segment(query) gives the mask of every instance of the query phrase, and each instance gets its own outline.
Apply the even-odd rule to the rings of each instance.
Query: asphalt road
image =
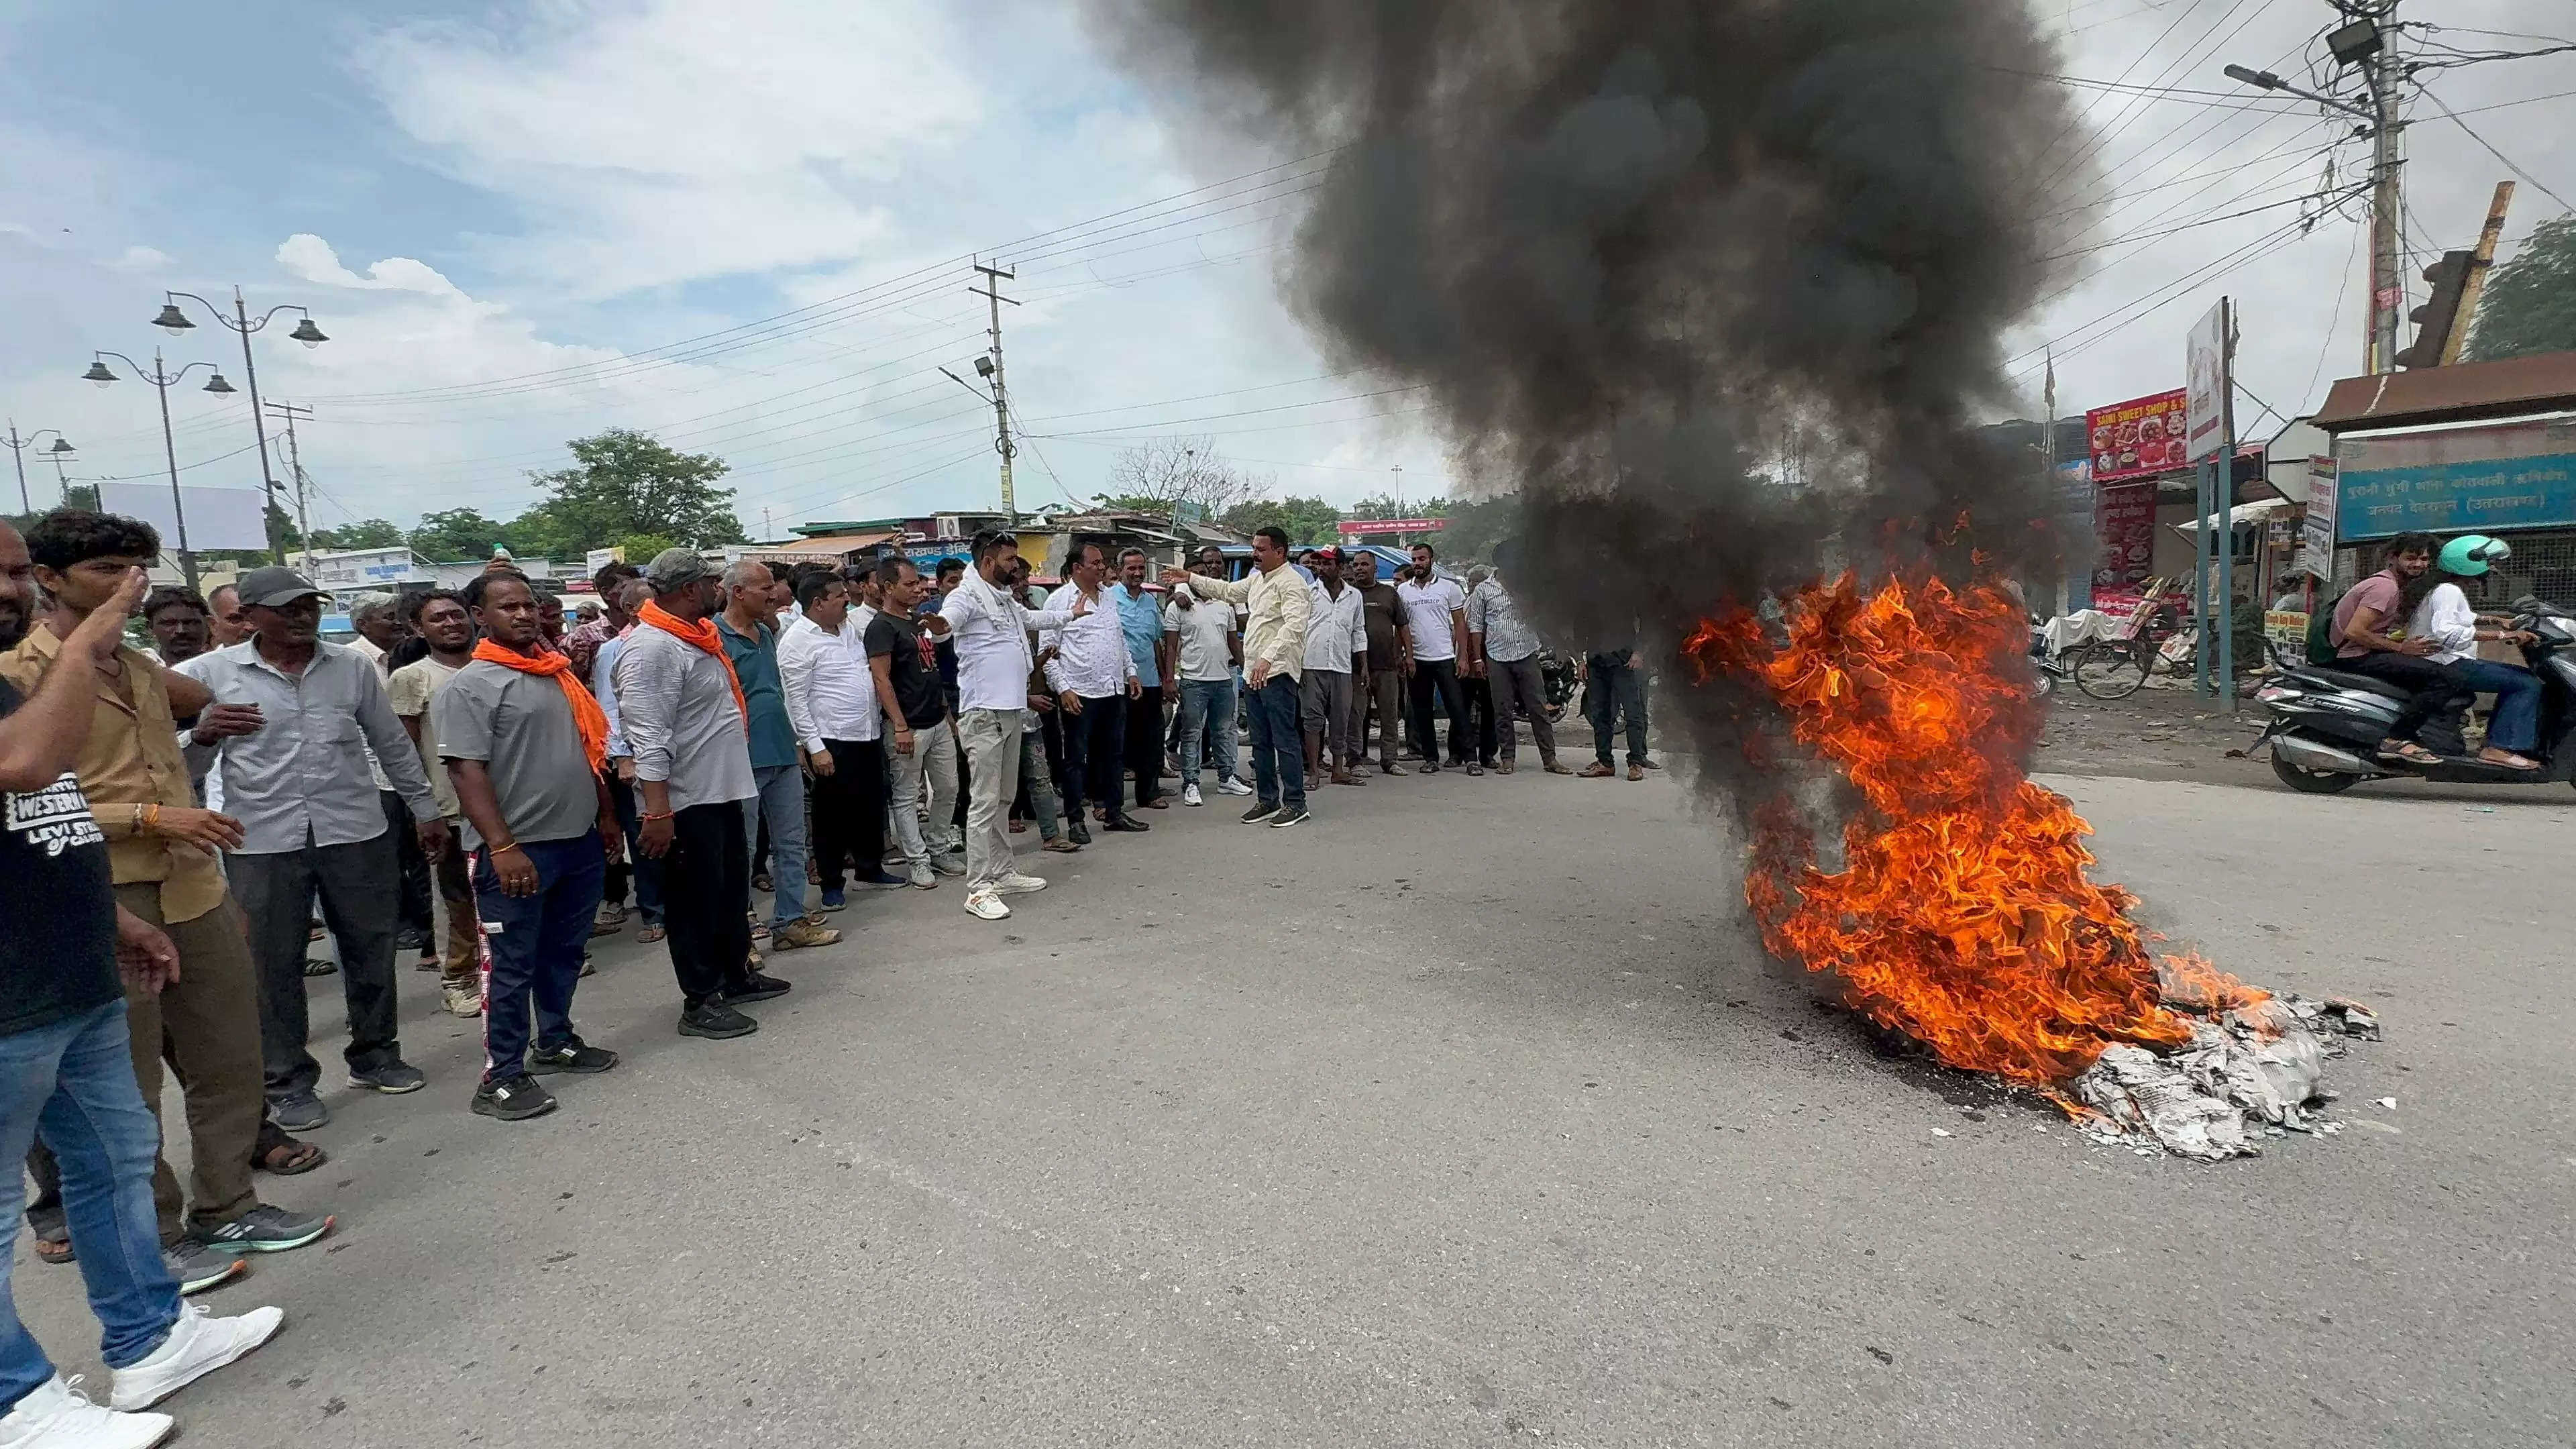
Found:
[[[2258,982],[2372,1001],[2389,1034],[2331,1067],[2348,1130],[2214,1168],[2093,1146],[2040,1108],[1947,1072],[1883,1059],[1748,945],[1726,838],[1667,776],[1640,783],[1447,775],[1320,792],[1315,823],[1288,833],[1243,828],[1219,807],[1157,814],[1155,832],[1042,864],[1057,882],[998,927],[965,916],[954,883],[854,905],[848,944],[773,960],[798,986],[737,1043],[681,1040],[660,949],[608,940],[577,1012],[589,1038],[627,1053],[615,1074],[561,1083],[564,1111],[520,1126],[468,1115],[475,1038],[432,1012],[431,978],[406,974],[406,1043],[433,1086],[403,1100],[332,1096],[331,1165],[272,1194],[343,1215],[329,1245],[271,1259],[204,1302],[287,1306],[281,1339],[172,1403],[191,1446],[1035,1446],[2565,1443],[2576,1434],[2576,1239],[2563,902],[2576,792],[2484,803],[2053,776],[2099,827],[2106,872],[2144,893],[2152,921]],[[72,1371],[99,1372],[74,1272],[34,1264],[21,1239],[16,1282],[29,1321]],[[320,983],[317,1031],[337,1023],[336,983]]]

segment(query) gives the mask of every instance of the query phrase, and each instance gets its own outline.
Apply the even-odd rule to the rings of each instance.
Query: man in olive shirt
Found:
[[[333,1220],[261,1204],[251,1171],[263,1113],[257,980],[240,912],[228,897],[215,852],[241,844],[242,826],[230,817],[196,808],[175,720],[192,716],[199,744],[260,729],[257,710],[212,704],[204,686],[122,646],[94,667],[92,716],[75,769],[104,832],[118,904],[165,933],[179,953],[180,977],[163,991],[128,1000],[135,1075],[149,1107],[159,1110],[164,1060],[178,1075],[190,1131],[192,1208],[182,1223],[180,1185],[166,1162],[157,1165],[153,1190],[163,1239],[184,1282],[205,1287],[232,1275],[242,1251],[286,1251],[324,1236]],[[0,662],[0,672],[26,694],[52,669],[81,666],[62,657],[66,640],[95,610],[110,606],[127,571],[150,564],[160,550],[156,530],[136,520],[80,510],[58,510],[37,521],[25,539],[37,582],[54,601],[52,613]],[[319,1155],[293,1142],[271,1145],[270,1166],[291,1166]],[[50,1186],[50,1162],[37,1166],[39,1185]]]
[[[604,880],[608,842],[622,841],[617,815],[599,771],[605,760],[606,720],[565,654],[546,647],[535,590],[517,575],[487,573],[470,584],[465,596],[486,637],[465,666],[430,701],[432,731],[464,816],[464,840],[473,853],[477,914],[493,926],[485,1022],[486,1065],[471,1110],[503,1120],[521,1120],[553,1111],[556,1101],[530,1073],[602,1073],[617,1064],[616,1053],[585,1045],[572,1028],[570,1008]],[[536,1019],[534,1050],[530,1049],[528,1022],[532,1002]]]
[[[1402,733],[1399,708],[1407,660],[1402,600],[1394,586],[1380,581],[1377,553],[1363,548],[1346,561],[1345,577],[1361,596],[1366,636],[1366,665],[1362,677],[1354,682],[1353,707],[1360,719],[1352,731],[1355,753],[1366,756],[1368,718],[1373,713],[1378,733],[1379,769],[1388,776],[1407,773],[1395,762]]]

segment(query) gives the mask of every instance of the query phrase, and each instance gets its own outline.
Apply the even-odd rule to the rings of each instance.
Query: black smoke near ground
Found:
[[[1655,668],[1678,683],[1677,640],[1699,617],[1846,566],[1964,571],[1970,545],[1996,565],[2043,567],[2058,547],[2036,460],[1993,457],[1972,431],[1980,405],[2006,404],[1999,335],[2047,291],[2062,229],[2039,221],[2083,186],[2080,134],[2054,51],[2016,0],[1094,0],[1103,36],[1174,103],[1288,154],[1330,153],[1282,286],[1333,362],[1424,386],[1471,490],[1519,498],[1523,512],[1516,594],[1560,642],[1616,638],[1638,619]],[[1659,692],[1659,711],[1683,710],[1711,785],[1745,784],[1734,747],[1766,714],[1721,685]]]

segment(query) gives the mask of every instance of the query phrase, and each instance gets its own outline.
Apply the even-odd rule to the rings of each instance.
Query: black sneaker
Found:
[[[1424,760],[1417,767],[1417,772],[1426,775],[1438,773],[1441,767],[1436,760]]]
[[[433,939],[428,931],[415,927],[404,927],[396,933],[395,942],[398,951],[427,952],[433,948]]]
[[[309,1244],[328,1234],[336,1219],[329,1215],[295,1213],[275,1205],[262,1204],[227,1222],[194,1230],[189,1237],[223,1254],[289,1251]]]
[[[576,1037],[554,1050],[531,1050],[526,1060],[527,1071],[540,1075],[565,1072],[580,1074],[596,1074],[612,1069],[621,1060],[616,1052],[587,1045]]]
[[[726,991],[723,996],[727,1002],[736,1004],[760,1002],[784,995],[791,989],[791,983],[765,974],[755,969],[748,971],[740,988]]]
[[[1280,807],[1275,804],[1257,803],[1247,810],[1241,818],[1244,824],[1260,824],[1278,812]]]
[[[288,1132],[315,1130],[330,1121],[329,1111],[310,1087],[296,1089],[268,1099],[266,1110],[267,1121]]]
[[[471,1109],[474,1113],[506,1121],[520,1121],[544,1115],[555,1110],[559,1103],[544,1087],[523,1074],[495,1082],[486,1082],[480,1085],[472,1098]]]
[[[1086,846],[1092,843],[1092,837],[1087,827],[1079,818],[1068,820],[1065,836],[1078,846]]]
[[[1485,767],[1474,763],[1470,763],[1464,767],[1465,773],[1471,777],[1482,776],[1485,772]]]
[[[367,1068],[351,1067],[349,1078],[351,1086],[390,1095],[406,1094],[421,1089],[426,1083],[426,1076],[418,1069],[398,1059],[393,1059]],[[291,1125],[280,1119],[280,1126]]]
[[[1111,818],[1103,827],[1107,832],[1124,833],[1144,833],[1150,830],[1150,826],[1127,815],[1121,814]]]
[[[722,997],[713,997],[697,1005],[684,1008],[678,1023],[678,1034],[713,1039],[728,1039],[747,1035],[758,1030],[758,1022],[727,1005]]]
[[[1304,809],[1287,810],[1283,809],[1268,822],[1271,828],[1290,828],[1307,821],[1310,817],[1309,813]]]

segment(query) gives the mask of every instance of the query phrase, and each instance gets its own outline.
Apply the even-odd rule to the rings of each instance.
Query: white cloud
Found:
[[[170,255],[152,247],[138,244],[128,246],[120,256],[108,265],[121,271],[147,271],[168,267],[174,260]]]
[[[372,264],[363,278],[342,265],[334,249],[320,237],[306,232],[290,236],[276,251],[276,260],[291,274],[313,283],[342,288],[392,290],[461,298],[465,295],[440,273],[414,258],[391,257]]]

